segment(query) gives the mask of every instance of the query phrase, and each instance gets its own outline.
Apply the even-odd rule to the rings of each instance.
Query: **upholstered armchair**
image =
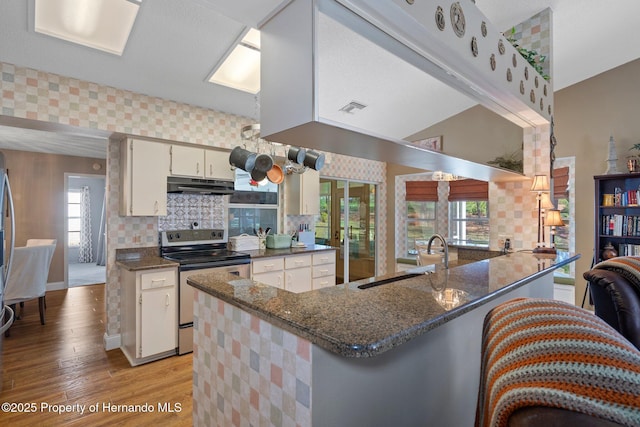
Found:
[[[24,306],[24,302],[30,300],[38,298],[41,324],[45,325],[45,319],[44,315],[45,307],[45,297],[46,287],[51,261],[56,247],[57,239],[29,239],[25,247],[16,247],[13,252],[12,268],[5,289],[5,303],[13,308],[16,313],[16,319],[20,318],[15,308],[16,304],[20,304],[22,311]]]
[[[589,282],[589,291],[596,315],[604,320],[632,343],[636,348],[640,349],[640,269],[640,257],[619,257],[598,264],[592,269],[584,273],[583,277]]]

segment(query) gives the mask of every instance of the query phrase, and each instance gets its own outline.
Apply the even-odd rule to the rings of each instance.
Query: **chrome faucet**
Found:
[[[431,247],[433,240],[438,239],[440,240],[444,249],[444,264],[446,269],[448,269],[448,245],[445,239],[442,235],[438,234],[433,234],[429,239],[427,245],[427,253],[431,253]]]

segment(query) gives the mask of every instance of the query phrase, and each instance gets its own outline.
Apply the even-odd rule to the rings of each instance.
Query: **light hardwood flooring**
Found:
[[[145,425],[192,426],[192,355],[176,356],[132,368],[120,350],[105,351],[103,341],[105,315],[104,285],[92,285],[47,293],[46,325],[40,325],[37,300],[25,302],[25,315],[10,328],[10,337],[4,338],[2,356],[2,388],[0,403],[9,402],[18,405],[30,404],[34,412],[0,412],[0,425],[25,426],[82,426]],[[85,405],[84,415],[80,414],[79,409],[70,407],[70,412],[59,414],[52,412],[54,405]],[[144,407],[114,407],[109,405],[146,405],[153,408],[153,412],[139,412]],[[165,404],[175,412],[160,411]]]

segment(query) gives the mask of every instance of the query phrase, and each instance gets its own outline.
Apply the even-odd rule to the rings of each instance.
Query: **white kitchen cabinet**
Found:
[[[170,152],[170,174],[174,176],[203,178],[205,169],[205,158],[204,149],[200,147],[193,147],[178,145],[171,145]]]
[[[285,279],[284,286],[285,290],[296,293],[308,291],[312,289],[311,272],[312,257],[311,254],[306,254],[302,255],[293,255],[285,257],[285,268],[284,275]]]
[[[229,153],[224,151],[179,145],[172,145],[170,152],[170,175],[175,176],[198,178],[235,180],[235,175],[228,161]]]
[[[320,212],[320,187],[319,172],[312,169],[307,169],[307,171],[301,174],[293,174],[286,177],[285,184],[285,207],[287,215],[318,215]]]
[[[169,171],[169,145],[152,141],[127,138],[122,141],[120,149],[120,168],[121,172],[120,181],[121,188],[120,195],[120,216],[167,216],[167,178]]]
[[[252,280],[297,293],[308,291],[312,289],[311,271],[312,257],[309,253],[301,255],[292,255],[276,257],[260,258],[252,261]]]
[[[121,270],[122,281],[121,314],[121,349],[133,367],[134,366],[176,354],[178,325],[177,316],[178,311],[177,296],[177,268],[162,268],[149,270],[137,271]]]
[[[325,287],[334,286],[336,283],[336,258],[335,260],[336,253],[334,249],[329,251],[324,251],[312,254],[312,289],[316,290]]]
[[[224,151],[205,149],[205,178],[212,179],[222,179],[235,180],[235,173],[229,163],[229,153]]]
[[[284,257],[270,257],[268,258],[263,258],[252,260],[252,279],[258,282],[279,288],[284,289]]]

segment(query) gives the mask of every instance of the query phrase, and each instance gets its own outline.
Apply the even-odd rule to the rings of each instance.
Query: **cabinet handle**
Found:
[[[328,272],[328,270],[324,269],[326,270],[320,270],[321,274],[327,274]]]
[[[164,278],[160,279],[152,279],[151,281],[152,283],[159,282],[164,282],[167,280]]]
[[[212,176],[213,174],[213,168],[211,163],[209,166],[209,175]]]
[[[196,173],[199,174],[199,162],[197,162],[196,165]]]
[[[169,306],[170,302],[170,296],[167,292],[166,296],[166,300],[165,305],[168,306]]]
[[[297,265],[300,264],[304,264],[304,261],[302,260],[296,260],[293,262]]]
[[[323,262],[327,262],[328,260],[328,258],[326,257],[320,258],[320,261]]]
[[[272,270],[274,266],[274,264],[268,264],[270,265],[266,265],[264,266],[265,270]]]

